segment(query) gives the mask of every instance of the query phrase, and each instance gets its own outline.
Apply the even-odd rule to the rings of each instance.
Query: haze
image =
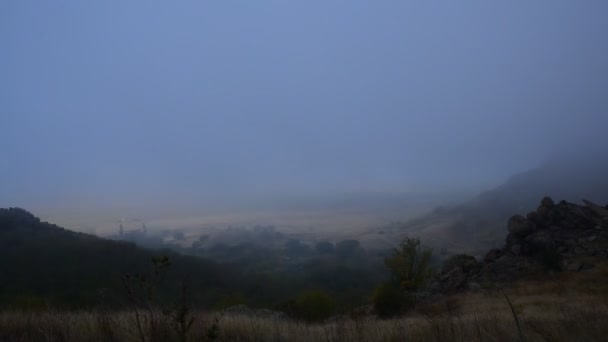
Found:
[[[259,1],[2,1],[0,5],[0,145],[2,149],[0,207],[74,207],[114,205],[197,206],[257,203],[285,198],[313,198],[346,194],[393,194],[475,192],[500,183],[511,174],[534,167],[559,152],[606,146],[608,121],[608,3],[604,1],[419,1]]]

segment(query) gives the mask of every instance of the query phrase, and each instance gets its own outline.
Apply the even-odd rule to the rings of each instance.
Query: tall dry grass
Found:
[[[608,306],[605,301],[597,300],[576,301],[577,297],[543,301],[512,297],[513,307],[521,325],[521,337],[510,308],[504,299],[497,295],[470,295],[420,308],[406,317],[388,320],[379,320],[373,317],[365,317],[354,319],[344,316],[322,324],[307,324],[300,321],[232,315],[222,316],[217,327],[217,338],[212,331],[213,323],[217,313],[199,312],[186,341],[434,341],[549,341],[604,341],[608,335]],[[91,311],[75,312],[12,312],[0,312],[0,341],[141,341],[133,312],[112,313]],[[145,341],[179,341],[178,336],[165,319],[143,321]]]
[[[501,290],[488,290],[476,293],[461,294],[428,304],[419,304],[408,316],[387,320],[380,320],[372,316],[342,315],[325,323],[309,324],[296,320],[267,318],[199,311],[193,313],[196,318],[184,341],[372,341],[604,341],[608,339],[608,265],[603,264],[590,271],[547,275],[543,279],[522,281]],[[10,311],[0,312],[0,341],[105,341],[139,341],[143,342],[170,341],[181,341],[171,317],[158,311],[138,312],[142,329],[138,328],[136,311],[111,312],[106,310],[71,312],[47,310],[36,312]],[[511,306],[505,298],[505,293],[510,298]]]

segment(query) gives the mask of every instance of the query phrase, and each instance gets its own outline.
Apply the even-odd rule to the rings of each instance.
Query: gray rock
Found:
[[[509,219],[508,224],[508,231],[516,236],[522,237],[527,235],[533,232],[536,228],[534,223],[524,217],[520,215],[514,215]]]
[[[526,215],[526,218],[532,222],[537,225],[542,225],[546,224],[546,221],[542,213],[538,212],[539,211],[541,210],[540,208],[545,208],[543,207],[538,208],[540,209],[536,212],[531,212]]]
[[[510,246],[510,249],[509,249],[511,253],[517,256],[520,255],[521,251],[521,245],[517,244],[515,245]]]
[[[516,215],[510,218],[508,224],[508,232],[505,248],[488,250],[481,263],[471,256],[461,255],[450,258],[444,265],[443,269],[432,281],[431,292],[435,295],[447,292],[470,290],[475,292],[480,288],[479,284],[505,284],[530,275],[542,276],[547,270],[546,258],[550,258],[559,264],[559,270],[581,271],[593,268],[596,258],[608,259],[608,208],[601,207],[588,201],[583,206],[562,201],[557,205],[549,198],[544,198],[536,212],[529,213],[527,217]],[[543,253],[547,251],[556,255]]]
[[[468,285],[468,289],[475,292],[475,291],[479,291],[481,288],[480,284],[476,282],[469,282]]]
[[[450,273],[443,287],[445,288],[444,292],[447,291],[458,290],[464,288],[467,282],[467,275],[463,272],[460,270],[455,269],[450,272]]]
[[[544,250],[553,246],[553,241],[551,237],[547,231],[543,231],[534,233],[526,237],[524,241],[525,241],[528,253],[531,254]]]
[[[484,262],[491,262],[497,259],[502,254],[502,250],[497,248],[495,248],[488,251],[488,252],[484,258]]]
[[[554,201],[549,197],[547,196],[541,200],[541,206],[548,208],[553,208],[555,205]]]

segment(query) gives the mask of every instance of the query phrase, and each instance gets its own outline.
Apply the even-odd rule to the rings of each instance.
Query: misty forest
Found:
[[[0,7],[0,341],[534,341],[603,341],[608,334],[608,22],[608,1],[344,1],[147,1],[5,0]]]

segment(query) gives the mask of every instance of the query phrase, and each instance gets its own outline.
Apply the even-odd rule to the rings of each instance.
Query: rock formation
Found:
[[[584,206],[562,201],[556,205],[551,198],[545,197],[536,211],[530,212],[526,216],[516,215],[509,219],[507,226],[509,232],[506,238],[506,243],[503,248],[490,250],[481,261],[467,255],[457,255],[447,260],[441,271],[434,279],[431,286],[431,293],[448,293],[469,289],[476,290],[488,284],[499,284],[550,271],[580,271],[594,267],[594,262],[608,261],[608,208],[583,200]]]

